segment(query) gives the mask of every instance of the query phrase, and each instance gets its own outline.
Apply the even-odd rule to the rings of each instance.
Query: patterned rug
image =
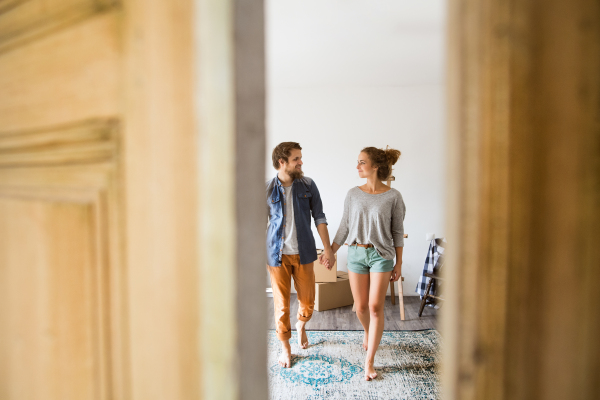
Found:
[[[379,376],[374,381],[364,381],[363,365],[366,353],[362,348],[363,333],[359,331],[308,331],[310,346],[306,349],[300,349],[297,344],[296,331],[292,332],[292,368],[283,368],[278,365],[277,360],[281,345],[274,332],[269,330],[269,353],[268,358],[270,399],[275,400],[293,400],[342,399],[365,400],[422,399],[439,399],[439,349],[440,335],[435,329],[424,331],[385,331],[375,358],[375,368]]]

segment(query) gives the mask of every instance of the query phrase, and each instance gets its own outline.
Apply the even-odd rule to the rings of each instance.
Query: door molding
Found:
[[[119,213],[121,200],[120,189],[121,170],[119,160],[120,127],[117,119],[95,119],[41,129],[0,132],[0,198],[23,202],[34,201],[52,204],[75,204],[88,208],[91,225],[90,250],[91,270],[84,273],[90,280],[85,284],[91,288],[91,298],[81,299],[92,303],[90,311],[92,324],[89,328],[93,335],[93,367],[94,381],[99,399],[122,398],[126,390],[128,357],[126,313],[126,277],[122,261],[122,219]],[[57,290],[66,290],[70,288],[53,288]]]

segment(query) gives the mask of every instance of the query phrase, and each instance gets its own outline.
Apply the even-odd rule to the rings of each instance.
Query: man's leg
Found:
[[[290,312],[289,314],[291,283],[292,267],[288,260],[288,256],[282,255],[282,265],[278,267],[268,266],[271,282],[273,295],[274,313],[277,337],[282,343],[282,352],[279,358],[279,363],[282,367],[291,368],[291,348],[289,342],[291,335]]]
[[[308,347],[308,340],[305,328],[306,323],[311,319],[314,310],[315,294],[315,286],[314,263],[300,265],[300,256],[296,255],[292,271],[294,279],[294,286],[296,290],[299,304],[297,317],[298,321],[296,324],[299,346],[304,349]]]

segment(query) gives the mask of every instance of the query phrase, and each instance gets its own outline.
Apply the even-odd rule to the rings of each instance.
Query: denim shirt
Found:
[[[307,177],[299,178],[292,182],[292,190],[294,218],[298,243],[298,248],[301,264],[308,264],[314,262],[317,258],[316,247],[310,224],[310,216],[311,212],[316,227],[320,224],[327,223],[318,189],[313,180]],[[266,197],[269,220],[267,231],[267,255],[268,265],[275,267],[281,266],[282,255],[284,240],[284,224],[285,220],[283,203],[285,198],[285,191],[279,179],[276,175],[272,180],[266,182]]]

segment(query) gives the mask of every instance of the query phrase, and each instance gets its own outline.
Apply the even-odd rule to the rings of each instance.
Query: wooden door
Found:
[[[135,0],[0,0],[0,399],[5,400],[171,400],[211,398],[267,398],[266,369],[255,367],[266,363],[266,311],[264,293],[264,207],[264,41],[262,0],[203,0],[151,1]]]
[[[93,400],[143,398],[199,398],[198,358],[189,356],[197,351],[197,264],[195,245],[196,169],[196,164],[192,98],[192,1],[156,2],[97,0],[1,0],[0,5],[0,399]]]
[[[121,324],[123,271],[119,242],[120,182],[122,167],[119,148],[121,139],[120,74],[122,56],[118,13],[110,1],[75,0],[63,1],[0,1],[0,385],[0,399],[105,399],[113,397],[115,383],[113,375],[119,368],[124,337]]]

